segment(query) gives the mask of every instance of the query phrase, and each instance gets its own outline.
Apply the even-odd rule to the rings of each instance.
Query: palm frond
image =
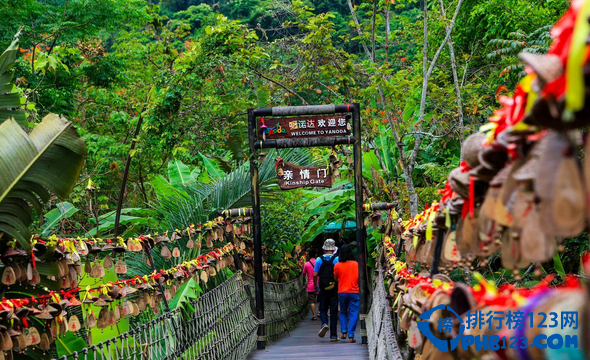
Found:
[[[530,39],[532,39],[544,37],[550,37],[550,31],[553,26],[554,25],[548,25],[540,28],[531,33],[527,36]]]
[[[156,210],[167,226],[171,229],[184,227],[191,223],[201,223],[206,221],[218,210],[250,206],[251,202],[249,197],[251,188],[249,162],[245,162],[223,177],[214,179],[208,184],[197,181],[192,182],[182,186],[182,190],[173,194],[158,194],[158,202],[156,206]],[[278,188],[273,185],[277,182],[273,159],[277,157],[277,150],[270,150],[265,161],[259,165],[259,183],[262,200],[272,199],[273,192]],[[313,159],[311,153],[308,149],[288,149],[280,151],[280,155],[283,160],[305,166],[313,165]]]
[[[511,31],[508,35],[511,37],[515,38],[519,38],[523,39],[527,37],[527,34],[523,32],[523,31],[519,29],[519,30],[512,32]]]

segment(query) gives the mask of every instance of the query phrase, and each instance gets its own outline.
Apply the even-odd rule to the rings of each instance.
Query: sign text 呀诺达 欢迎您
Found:
[[[338,114],[334,115],[297,117],[289,118],[260,118],[257,120],[258,134],[258,140],[264,140],[287,138],[323,137],[332,136],[342,136],[349,135],[351,131],[350,115],[346,114]]]

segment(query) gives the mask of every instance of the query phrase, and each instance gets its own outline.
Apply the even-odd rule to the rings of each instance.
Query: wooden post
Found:
[[[435,245],[434,256],[433,261],[431,266],[430,275],[431,278],[436,274],[438,273],[438,270],[442,253],[442,249],[444,241],[444,237],[445,233],[444,229],[439,228],[437,231],[437,236]]]
[[[255,295],[256,305],[256,316],[260,321],[264,322],[264,302],[262,264],[261,223],[259,188],[259,178],[258,169],[256,163],[257,158],[255,146],[257,135],[256,119],[254,115],[254,109],[248,109],[249,140],[250,146],[250,159],[251,189],[253,224],[254,260]],[[262,322],[258,328],[257,349],[265,349],[266,338],[265,337],[265,326]]]
[[[352,121],[354,137],[353,149],[354,165],[355,208],[356,218],[356,235],[358,247],[359,285],[359,291],[360,303],[359,312],[361,323],[361,338],[363,344],[367,344],[366,318],[368,310],[368,285],[366,262],[367,251],[365,238],[366,238],[364,223],[363,211],[362,162],[361,133],[360,111],[359,104],[355,103],[353,107],[353,114]]]
[[[400,234],[398,242],[398,247],[396,253],[395,252],[396,257],[401,258],[401,255],[403,251],[404,241],[403,237]]]

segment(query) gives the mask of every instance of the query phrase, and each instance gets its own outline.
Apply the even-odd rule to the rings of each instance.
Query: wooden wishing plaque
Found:
[[[286,138],[332,137],[335,136],[348,136],[351,132],[351,115],[347,114],[337,114],[333,115],[296,117],[284,118],[257,118],[258,140],[266,140]]]
[[[299,166],[286,162],[282,161],[280,165],[277,166],[277,174],[279,185],[282,190],[286,190],[304,187],[331,187],[333,182],[332,176],[326,167],[305,167]]]

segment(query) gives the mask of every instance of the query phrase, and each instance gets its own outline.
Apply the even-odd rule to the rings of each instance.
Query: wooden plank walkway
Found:
[[[369,359],[367,346],[360,343],[360,320],[359,322],[355,336],[357,343],[349,343],[348,339],[337,342],[330,342],[329,333],[323,338],[318,337],[318,332],[320,329],[320,321],[311,321],[311,314],[307,318],[301,322],[285,336],[272,344],[267,346],[265,350],[254,350],[247,359],[250,360],[283,359],[288,360],[293,359],[302,360],[307,359],[320,360],[325,359],[360,360]]]

